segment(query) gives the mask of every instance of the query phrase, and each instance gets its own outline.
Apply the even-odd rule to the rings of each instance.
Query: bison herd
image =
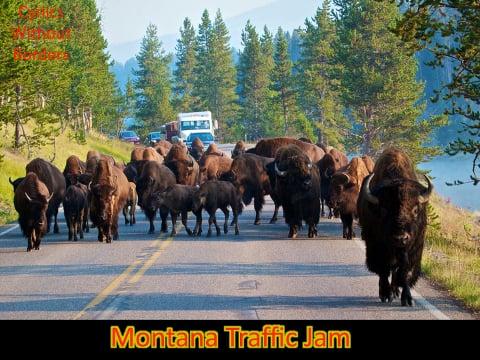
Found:
[[[149,221],[149,233],[155,233],[154,221],[158,211],[161,219],[161,232],[168,232],[168,215],[172,222],[171,237],[176,235],[176,224],[179,214],[188,236],[200,236],[202,232],[202,211],[209,213],[207,236],[212,236],[212,225],[218,237],[222,232],[215,215],[218,209],[226,216],[222,231],[227,235],[230,226],[234,226],[235,234],[239,235],[238,219],[245,205],[253,203],[256,214],[255,225],[261,225],[260,215],[267,195],[271,197],[275,205],[275,211],[269,223],[276,223],[280,206],[289,229],[288,238],[297,238],[305,223],[309,239],[318,236],[317,226],[321,217],[339,217],[343,225],[343,238],[354,239],[353,220],[358,219],[362,237],[366,244],[367,268],[380,276],[379,295],[383,303],[400,296],[402,305],[412,305],[411,287],[415,284],[419,276],[427,219],[427,203],[433,187],[428,177],[424,176],[425,183],[420,182],[413,164],[405,153],[397,149],[388,149],[374,162],[369,156],[355,157],[349,161],[346,155],[334,148],[310,143],[305,139],[275,138],[260,140],[254,148],[247,149],[246,144],[241,141],[237,143],[230,156],[219,150],[215,143],[205,150],[200,140],[196,139],[189,150],[183,143],[172,144],[163,140],[153,148],[134,148],[129,164],[119,164],[111,157],[95,151],[89,151],[85,162],[74,156],[68,157],[63,174],[48,161],[36,159],[27,165],[25,177],[11,182],[14,188],[14,204],[19,216],[19,224],[28,242],[27,251],[39,250],[42,237],[49,232],[53,217],[55,234],[59,231],[57,220],[58,210],[62,201],[70,240],[76,241],[93,227],[98,229],[98,241],[109,243],[119,238],[118,224],[120,212],[124,214],[125,224],[133,226],[136,222],[135,210],[138,203]],[[188,215],[191,211],[197,220],[193,230],[188,227]],[[229,225],[231,211],[233,221]]]

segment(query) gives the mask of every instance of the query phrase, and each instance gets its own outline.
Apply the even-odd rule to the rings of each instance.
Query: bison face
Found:
[[[157,202],[158,197],[154,194],[150,194],[152,195],[146,195],[142,205],[142,207],[144,211],[154,213],[161,205],[159,206]]]
[[[282,182],[286,182],[288,187],[294,192],[298,192],[299,189],[305,192],[310,191],[312,184],[312,176],[313,164],[307,156],[299,156],[301,155],[291,158],[278,164],[275,162],[275,169],[278,179]]]
[[[331,180],[330,187],[329,197],[327,205],[333,210],[335,216],[338,217],[339,215],[339,209],[344,197],[345,192],[351,189],[355,184],[352,180],[349,175],[342,173],[338,173],[333,176]]]
[[[117,190],[115,186],[98,184],[91,187],[92,194],[96,202],[96,208],[98,212],[98,216],[102,222],[106,222],[111,216],[113,212],[114,200],[114,195]]]
[[[188,180],[188,179],[192,174],[194,170],[194,161],[192,160],[173,160],[168,163],[167,166],[171,169],[175,176],[178,184],[186,184]]]
[[[31,226],[41,230],[42,234],[46,233],[47,225],[47,221],[46,214],[49,204],[49,203],[52,198],[54,194],[47,196],[41,194],[34,198],[30,197],[26,191],[25,196],[29,203],[29,213],[33,215],[29,220]]]
[[[396,180],[387,180],[381,183],[373,189],[370,189],[370,182],[374,175],[373,173],[365,181],[362,194],[377,210],[379,214],[386,239],[391,240],[395,247],[402,248],[409,247],[412,242],[424,228],[426,221],[426,209],[429,198],[433,190],[433,186],[429,178],[425,176],[428,185],[426,187],[415,180],[402,179]]]

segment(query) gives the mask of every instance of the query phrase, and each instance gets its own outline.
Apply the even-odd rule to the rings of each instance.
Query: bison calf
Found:
[[[69,233],[69,241],[78,241],[78,234],[80,235],[80,239],[84,239],[83,230],[86,221],[88,225],[88,190],[86,186],[80,183],[73,184],[75,185],[70,185],[67,189],[63,203],[65,218]]]
[[[125,220],[125,225],[129,225],[132,226],[136,224],[135,212],[138,200],[135,183],[131,182],[129,182],[129,188],[127,201],[123,209],[123,213]]]
[[[220,236],[221,232],[220,228],[217,224],[216,217],[216,212],[218,208],[225,214],[224,233],[228,234],[229,205],[232,209],[233,215],[234,216],[233,223],[235,226],[235,234],[239,235],[238,217],[242,211],[242,205],[240,196],[238,195],[234,185],[229,182],[221,181],[210,181],[201,185],[199,189],[195,194],[193,200],[193,211],[196,212],[201,211],[202,208],[206,210],[209,215],[209,229],[206,237],[211,237],[212,233],[211,225],[214,224],[217,232],[217,236]]]
[[[175,236],[177,234],[176,229],[176,222],[179,214],[181,214],[182,223],[184,226],[189,236],[200,236],[202,232],[201,226],[202,224],[202,209],[201,207],[194,211],[193,208],[193,201],[194,195],[198,189],[197,187],[182,185],[173,185],[163,192],[159,192],[154,195],[155,202],[157,207],[165,207],[169,209],[171,216],[173,228],[172,229],[171,236]],[[192,232],[187,223],[188,219],[188,212],[193,212],[196,217],[196,225],[194,231]]]

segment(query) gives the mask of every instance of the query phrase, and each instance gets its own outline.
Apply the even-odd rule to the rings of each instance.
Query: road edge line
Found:
[[[8,234],[9,233],[19,228],[19,225],[17,224],[8,229],[0,233],[0,237],[1,237]]]

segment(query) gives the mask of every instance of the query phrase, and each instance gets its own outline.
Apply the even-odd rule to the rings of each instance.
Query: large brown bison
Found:
[[[191,155],[186,152],[184,146],[177,144],[172,146],[170,151],[165,159],[165,164],[175,175],[177,183],[184,185],[194,186],[199,184],[199,165]]]
[[[72,183],[76,183],[76,179],[71,179],[74,178],[78,178],[80,175],[85,173],[86,169],[86,163],[80,160],[77,156],[73,155],[74,156],[71,156],[67,159],[65,168],[63,172],[66,182],[66,187],[68,188]]]
[[[255,225],[260,225],[261,221],[260,216],[265,201],[264,196],[270,194],[275,203],[275,211],[270,223],[275,223],[277,220],[279,206],[279,202],[275,194],[268,171],[268,165],[273,163],[274,159],[258,156],[254,154],[245,154],[239,156],[234,159],[230,170],[223,178],[233,183],[242,198],[244,204],[248,206],[254,198],[254,207],[256,212]]]
[[[302,227],[302,221],[304,221],[309,225],[308,233],[308,237],[313,239],[317,234],[317,226],[319,222],[320,214],[320,179],[318,168],[305,153],[302,149],[295,145],[289,145],[278,150],[275,159],[275,169],[277,174],[276,183],[276,193],[279,198],[284,210],[285,219],[290,228],[288,238],[296,238],[298,234],[298,230]]]
[[[358,203],[358,212],[362,238],[366,244],[366,262],[369,270],[379,275],[379,295],[382,302],[391,301],[399,295],[399,287],[402,287],[401,300],[402,306],[412,306],[413,302],[410,290],[416,283],[420,274],[421,266],[421,261],[427,224],[427,204],[433,189],[431,181],[425,175],[426,186],[419,182],[413,164],[405,153],[396,149],[388,149],[379,158],[374,169],[374,173],[366,178],[363,184]],[[390,285],[389,278],[392,274],[392,280]]]
[[[52,217],[54,217],[54,233],[59,233],[59,228],[57,219],[58,217],[58,210],[63,200],[66,189],[66,183],[63,175],[58,168],[49,162],[42,159],[35,159],[26,166],[26,173],[35,173],[38,177],[40,181],[44,183],[48,190],[53,196],[49,202],[46,215],[47,219],[47,232],[50,232],[50,228]],[[22,178],[12,182],[10,179],[15,191],[17,185],[24,179]]]
[[[247,149],[247,153],[252,153],[261,156],[271,158],[275,158],[277,151],[282,147],[290,145],[294,145],[300,148],[309,158],[313,163],[317,164],[323,157],[325,153],[322,149],[315,145],[306,143],[302,141],[290,138],[273,138],[271,139],[265,139],[258,142],[255,148],[248,150]]]
[[[352,159],[348,166],[342,169],[333,175],[330,186],[329,205],[334,212],[335,216],[340,217],[343,225],[343,238],[350,240],[354,238],[355,234],[353,231],[353,220],[358,217],[357,214],[357,202],[363,180],[370,174],[362,158],[357,157]]]
[[[202,157],[199,162],[200,170],[200,183],[203,183],[209,180],[218,180],[225,174],[229,172],[232,164],[233,160],[227,157],[222,157],[215,155],[208,155]]]
[[[112,240],[118,240],[118,221],[119,215],[128,199],[129,185],[128,181],[122,171],[113,165],[106,159],[101,159],[98,163],[94,177],[90,185],[91,195],[90,216],[93,223],[98,229],[98,241],[103,242],[111,243]]]
[[[206,237],[212,237],[212,224],[215,225],[217,236],[221,235],[220,227],[217,225],[216,212],[219,209],[225,214],[224,233],[228,234],[228,228],[229,212],[228,207],[231,207],[233,215],[233,221],[232,223],[235,227],[235,234],[239,235],[238,217],[242,212],[243,207],[239,196],[234,186],[230,182],[220,181],[210,181],[201,185],[199,189],[194,193],[193,202],[193,211],[198,212],[204,209],[209,215],[209,229]]]
[[[172,171],[167,167],[156,162],[146,162],[143,168],[142,172],[137,181],[138,203],[144,212],[150,223],[149,234],[153,234],[155,232],[154,221],[156,214],[158,208],[156,204],[154,194],[160,192],[164,191],[171,186],[176,185],[176,178]],[[168,227],[167,221],[168,213],[168,208],[164,207],[160,207],[160,213],[162,222],[161,229],[162,232],[168,232]]]
[[[198,162],[199,162],[203,155],[205,150],[203,142],[197,137],[193,140],[190,150],[189,148],[189,151],[190,155]]]
[[[176,236],[177,233],[176,228],[176,222],[179,214],[181,214],[181,220],[189,236],[200,236],[202,232],[202,209],[198,209],[197,211],[193,211],[193,201],[194,195],[198,189],[195,187],[177,184],[170,187],[166,190],[155,194],[155,200],[157,208],[166,207],[170,211],[172,222],[172,229],[171,236]],[[188,212],[193,212],[196,217],[196,225],[193,232],[188,226]]]
[[[131,153],[131,157],[130,162],[133,162],[143,160],[143,156],[145,148],[145,147],[141,146],[143,147],[138,146],[133,149]]]
[[[39,250],[41,241],[47,230],[47,209],[54,194],[50,194],[46,186],[35,173],[28,173],[18,184],[15,191],[14,200],[14,206],[19,215],[18,221],[23,234],[27,238],[28,242],[27,250],[29,253],[32,249]]]
[[[321,216],[325,218],[325,204],[327,207],[330,202],[330,188],[331,180],[334,174],[342,168],[347,166],[349,162],[346,155],[335,149],[331,149],[331,151],[324,156],[317,164],[319,169],[321,180]],[[329,213],[329,217],[330,219],[333,215],[331,207]]]
[[[164,158],[166,157],[170,150],[172,146],[173,145],[169,142],[165,140],[162,140],[158,142],[157,143],[154,147],[159,154]]]
[[[233,159],[237,157],[246,153],[246,145],[244,141],[241,141],[237,142],[233,150],[232,151],[232,157]]]
[[[146,148],[145,148],[142,155],[142,160],[147,161],[157,161],[161,163],[163,163],[164,159],[154,148],[150,147]]]

